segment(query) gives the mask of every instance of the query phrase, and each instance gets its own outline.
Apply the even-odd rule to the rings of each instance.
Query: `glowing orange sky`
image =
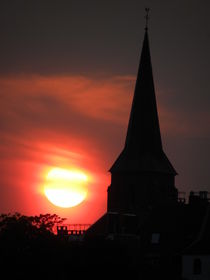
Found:
[[[0,80],[0,85],[2,92],[1,116],[5,121],[5,128],[1,134],[1,148],[2,155],[0,163],[5,171],[2,179],[4,183],[3,188],[4,202],[1,211],[16,211],[25,212],[29,214],[33,213],[54,212],[64,217],[70,218],[71,222],[92,222],[106,211],[106,191],[110,181],[108,171],[112,154],[107,155],[107,149],[106,138],[115,127],[125,124],[129,109],[126,104],[131,101],[127,92],[127,88],[132,86],[132,77],[117,77],[109,81],[96,81],[82,77],[42,77],[34,76],[29,77],[5,78]],[[75,208],[65,209],[53,206],[43,195],[44,174],[48,168],[57,167],[70,169],[75,168],[81,169],[89,173],[92,179],[88,187],[88,194],[86,200]]]
[[[123,146],[129,115],[135,82],[135,77],[127,76],[98,79],[76,76],[18,76],[0,78],[1,97],[0,114],[1,123],[0,142],[0,167],[2,171],[0,193],[2,200],[0,212],[7,212],[18,211],[25,214],[52,213],[68,218],[70,222],[92,223],[106,211],[107,188],[110,183],[110,178],[108,170]],[[66,169],[77,168],[83,170],[90,174],[92,179],[88,187],[88,194],[84,202],[74,208],[64,209],[52,205],[43,194],[44,174],[48,169],[53,167],[68,168]],[[183,112],[179,114],[164,103],[164,96],[171,93],[166,90],[157,89],[160,123],[162,134],[172,138],[176,135],[181,137],[208,134],[205,123],[201,126],[193,125],[201,119],[210,120],[209,114],[203,117],[202,113],[190,122]],[[173,163],[177,156],[167,146],[169,156]]]
[[[29,1],[5,1],[0,10],[1,27],[0,66],[0,213],[17,211],[27,214],[56,213],[74,222],[92,222],[106,211],[107,187],[110,183],[109,169],[121,150],[124,143],[144,32],[145,22],[145,7],[143,1],[112,1],[111,10],[109,1],[51,1],[50,10],[48,1],[35,0],[34,4]],[[201,190],[210,190],[209,155],[210,131],[210,86],[209,79],[210,65],[209,61],[210,51],[209,0],[202,4],[198,1],[183,1],[181,10],[179,1],[153,1],[149,25],[150,45],[159,116],[164,150],[177,171],[176,185],[180,191]],[[92,174],[95,180],[89,185],[89,193],[85,202],[73,209],[63,209],[53,206],[46,198],[41,190],[45,171],[55,166],[63,168],[78,167]]]

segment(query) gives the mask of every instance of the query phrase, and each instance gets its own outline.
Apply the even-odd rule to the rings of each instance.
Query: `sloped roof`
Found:
[[[110,169],[110,172],[124,171],[127,170],[151,171],[167,173],[176,175],[177,173],[163,151],[160,131],[154,86],[152,68],[149,45],[148,33],[146,28],[144,39],[135,89],[130,117],[124,149]]]
[[[176,175],[177,174],[175,170],[167,157],[163,150],[162,152],[158,154],[146,153],[147,152],[140,154],[134,152],[130,152],[125,148],[121,153],[109,171],[112,172],[138,171],[145,172],[157,172]]]

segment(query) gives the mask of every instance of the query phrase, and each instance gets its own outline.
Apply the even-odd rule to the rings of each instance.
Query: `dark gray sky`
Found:
[[[95,155],[100,155],[104,173],[108,170],[123,146],[140,54],[144,33],[145,17],[144,7],[150,7],[149,36],[160,123],[165,150],[179,174],[176,181],[179,190],[204,189],[210,190],[210,66],[210,2],[202,0],[168,1],[113,0],[115,1],[47,0],[1,0],[0,11],[0,65],[1,129],[2,167],[6,169],[5,160],[7,152],[12,147],[14,156],[8,156],[10,162],[5,172],[5,200],[10,201],[9,191],[12,185],[6,177],[9,176],[9,168],[21,158],[23,143],[30,142],[31,150],[36,149],[34,139],[38,138],[39,142],[50,142],[46,132],[56,135],[56,141],[50,140],[54,146],[69,142],[73,138],[87,139],[87,143],[94,143]],[[81,144],[84,150],[86,145]],[[11,141],[6,142],[5,137]]]
[[[163,74],[166,78],[178,76],[178,72],[182,71],[187,77],[192,70],[197,79],[206,78],[200,73],[208,69],[208,57],[210,29],[209,24],[209,12],[210,4],[206,1],[147,1],[133,0],[97,1],[93,0],[85,1],[78,0],[60,1],[38,0],[34,1],[15,0],[11,1],[1,1],[0,20],[1,27],[0,31],[1,41],[1,73],[35,72],[47,74],[52,73],[107,73],[135,74],[138,61],[139,51],[144,23],[144,7],[151,6],[150,32],[153,61],[157,68],[159,75]]]

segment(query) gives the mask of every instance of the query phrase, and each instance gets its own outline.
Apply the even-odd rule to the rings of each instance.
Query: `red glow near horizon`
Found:
[[[41,180],[37,182],[36,190],[38,190],[37,203],[39,203],[39,208],[46,209],[41,212],[50,212],[59,214],[60,216],[69,219],[66,221],[77,223],[77,222],[92,223],[101,215],[106,211],[106,192],[109,180],[109,175],[105,173],[99,165],[99,162],[95,159],[90,158],[85,152],[80,151],[80,153],[75,151],[68,152],[60,149],[55,149],[60,151],[60,153],[52,155],[48,157],[49,165],[45,165],[40,169],[39,174]],[[56,198],[52,196],[56,193]],[[73,176],[77,178],[69,178]]]
[[[1,196],[5,199],[0,208],[0,212],[19,212],[30,215],[42,213],[55,213],[75,223],[92,223],[106,211],[107,190],[110,180],[108,172],[112,151],[107,152],[107,143],[109,135],[119,127],[126,122],[126,115],[129,109],[126,105],[128,101],[127,88],[132,86],[131,77],[114,77],[107,80],[96,80],[84,77],[59,77],[21,76],[19,77],[8,77],[0,78],[1,95],[0,118],[5,121],[5,128],[0,133],[1,140],[0,145],[1,156],[0,163],[3,173],[1,180]],[[68,202],[55,201],[55,192],[50,194],[48,184],[48,200],[44,191],[46,184],[46,173],[54,168],[59,168],[67,170],[80,170],[87,174],[89,179],[85,186],[85,199],[80,197],[80,202],[73,207],[67,208],[56,206]],[[62,182],[61,189],[66,183]],[[58,188],[56,191],[58,196]],[[54,188],[58,181],[53,186]]]
[[[67,219],[73,223],[92,223],[100,217],[106,210],[107,188],[110,183],[110,176],[107,171],[123,147],[135,82],[135,77],[112,77],[105,79],[95,79],[86,77],[68,76],[21,76],[17,77],[0,77],[1,98],[0,111],[1,126],[0,137],[0,168],[1,172],[0,185],[0,193],[1,199],[0,212],[13,212],[17,211],[27,215],[32,215],[42,213],[55,213]],[[70,170],[81,170],[92,179],[86,184],[87,194],[84,200],[75,207],[67,208],[55,206],[49,201],[44,193],[43,187],[46,183],[46,172],[54,168],[60,168]],[[205,135],[207,125],[196,126],[185,118],[162,103],[159,108],[160,125],[162,129],[162,133],[186,135]],[[206,114],[205,118],[196,115],[197,119],[204,119],[209,122],[210,116]],[[165,90],[160,94],[164,96]]]

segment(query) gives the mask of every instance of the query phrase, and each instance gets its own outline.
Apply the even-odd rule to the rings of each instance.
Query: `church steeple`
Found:
[[[159,124],[156,102],[154,85],[150,53],[148,35],[147,26],[145,29],[145,34],[138,73],[136,83],[133,101],[130,117],[125,145],[125,147],[128,149],[134,150],[139,153],[147,151],[158,153],[162,151],[162,145]]]
[[[131,231],[125,231],[128,227],[132,232],[136,224],[138,229],[145,221],[153,209],[157,209],[161,205],[176,204],[178,201],[178,191],[175,185],[175,178],[176,172],[163,150],[161,139],[155,93],[150,52],[148,36],[148,10],[147,8],[145,33],[136,83],[125,144],[124,148],[110,170],[111,174],[111,183],[107,190],[108,194],[107,205],[107,215],[104,215],[95,225],[95,231],[105,228],[109,234],[121,233],[125,234]]]
[[[133,101],[130,116],[125,145],[119,156],[110,169],[111,175],[111,184],[108,189],[108,211],[115,212],[140,214],[142,210],[152,208],[161,203],[167,203],[173,201],[177,201],[177,196],[178,192],[174,184],[176,172],[163,150],[156,101],[150,52],[148,34],[148,11],[147,9],[146,21],[146,25],[138,72],[136,82]]]
[[[145,33],[137,77],[133,101],[130,116],[126,139],[124,148],[122,152],[111,168],[109,172],[132,171],[137,171],[158,172],[176,175],[177,173],[166,156],[163,150],[162,145],[159,123],[156,100],[150,52],[148,33],[148,27],[146,23]]]
[[[137,77],[133,101],[130,117],[127,134],[125,145],[127,149],[135,150],[135,152],[141,153],[147,151],[155,153],[160,153],[162,150],[162,145],[159,124],[156,101],[154,84],[150,52],[148,34],[149,8],[145,8],[146,13],[145,20],[146,18],[145,32],[139,67]]]

